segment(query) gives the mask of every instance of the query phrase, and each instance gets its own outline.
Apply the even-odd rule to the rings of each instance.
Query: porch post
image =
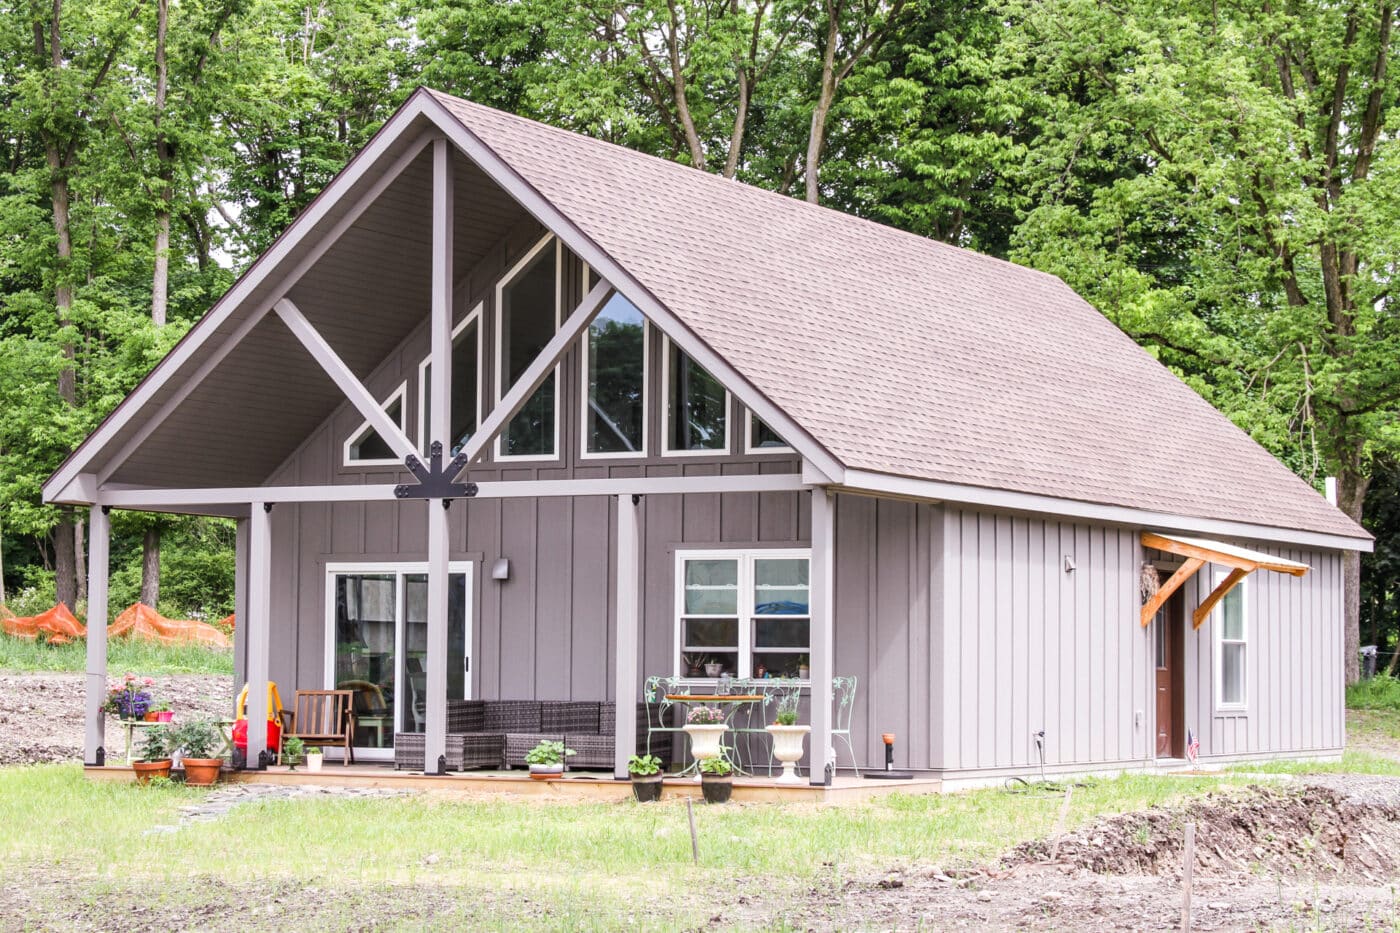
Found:
[[[427,425],[431,441],[441,444],[443,461],[451,459],[451,353],[454,184],[451,145],[443,138],[433,142],[433,188],[431,290],[431,424]],[[428,567],[424,773],[443,774],[446,749],[446,716],[450,549],[448,515],[449,499],[427,499]]]
[[[246,668],[249,691],[246,705],[247,731],[246,768],[260,771],[265,767],[261,755],[267,748],[266,723],[268,715],[268,683],[269,679],[271,542],[270,515],[272,503],[252,502],[250,509],[248,540],[248,619],[237,621],[240,627],[246,624],[247,640]]]
[[[824,487],[815,487],[811,494],[811,556],[809,580],[811,656],[810,661],[810,695],[812,724],[810,754],[811,768],[808,781],[813,785],[823,785],[827,782],[826,769],[831,760],[831,742],[834,664],[833,658],[834,504],[832,497]]]
[[[90,536],[88,546],[88,587],[85,738],[84,762],[88,765],[105,765],[105,715],[102,708],[106,693],[107,671],[107,631],[110,521],[106,508],[94,505],[90,511],[88,526]]]
[[[617,497],[616,610],[615,672],[614,777],[625,780],[628,775],[628,760],[636,752],[637,730],[637,703],[639,599],[641,571],[640,528],[640,496],[622,495]]]

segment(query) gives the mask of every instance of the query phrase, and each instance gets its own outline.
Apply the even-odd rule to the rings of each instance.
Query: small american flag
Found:
[[[1194,734],[1193,730],[1188,729],[1186,753],[1187,758],[1193,765],[1197,762],[1200,745],[1198,737]]]

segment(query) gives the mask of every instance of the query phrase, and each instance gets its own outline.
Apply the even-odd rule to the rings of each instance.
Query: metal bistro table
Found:
[[[753,731],[752,729],[738,730],[732,724],[736,715],[742,708],[749,707],[744,711],[751,716],[753,706],[763,707],[770,699],[765,693],[741,693],[737,694],[665,694],[667,702],[721,707],[725,712],[724,724],[736,735]],[[738,760],[730,760],[735,770],[738,774],[748,775]],[[682,775],[689,774],[693,769],[698,771],[698,762],[693,762],[678,774]]]

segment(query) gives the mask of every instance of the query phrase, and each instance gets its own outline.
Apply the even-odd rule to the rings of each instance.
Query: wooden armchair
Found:
[[[343,765],[353,764],[353,736],[355,721],[353,710],[355,690],[297,690],[295,696],[293,711],[283,711],[283,738],[295,736],[309,745],[340,745],[344,751]]]

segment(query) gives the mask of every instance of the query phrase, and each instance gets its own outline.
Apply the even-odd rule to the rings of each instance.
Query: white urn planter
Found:
[[[772,737],[774,757],[783,764],[783,773],[776,779],[777,783],[791,784],[799,782],[795,766],[803,754],[805,737],[810,731],[810,725],[782,725],[775,724],[766,726],[766,730]]]
[[[729,726],[722,723],[716,724],[688,724],[682,728],[690,737],[692,757],[699,761],[722,756],[722,739]]]

